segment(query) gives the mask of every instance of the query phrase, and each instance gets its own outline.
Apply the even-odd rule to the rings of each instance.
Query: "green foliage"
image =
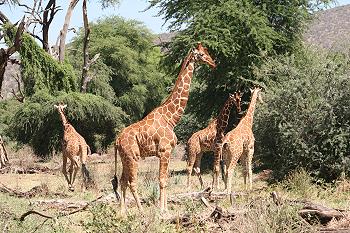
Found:
[[[15,113],[20,105],[20,103],[16,100],[6,100],[4,101],[0,101],[0,135],[4,135],[5,131],[7,130],[10,123]]]
[[[119,106],[130,116],[132,121],[138,120],[144,116],[160,103],[167,92],[167,87],[170,83],[170,79],[161,72],[158,65],[161,57],[160,49],[154,46],[153,42],[154,36],[139,22],[131,20],[126,20],[115,16],[102,19],[90,25],[91,29],[89,48],[90,58],[100,52],[99,62],[91,67],[91,72],[95,78],[94,78],[89,86],[89,91],[96,94],[104,96]],[[83,44],[83,32],[81,29],[78,36],[73,40],[69,54],[70,59],[77,70],[81,70],[82,56],[80,52]]]
[[[32,95],[37,91],[41,90],[45,90],[52,94],[58,91],[62,90],[66,92],[73,91],[77,91],[77,81],[74,72],[73,68],[70,64],[66,63],[61,64],[39,46],[30,35],[24,33],[22,44],[19,51],[21,59],[21,71],[22,79],[24,83],[25,93],[27,96]]]
[[[256,157],[266,167],[272,168],[276,179],[282,179],[291,171],[301,167],[310,172],[312,176],[331,181],[341,176],[341,174],[350,175],[350,160],[349,156],[350,146],[350,81],[348,74],[350,60],[348,56],[340,54],[332,54],[319,51],[308,50],[296,56],[286,56],[275,59],[270,59],[257,75],[267,84],[268,88],[264,97],[266,103],[258,108],[255,124],[256,146]]]
[[[164,61],[164,65],[170,69],[174,69],[174,64],[179,63],[185,56],[188,50],[201,40],[208,48],[210,53],[216,60],[217,68],[210,73],[208,69],[202,68],[195,73],[203,85],[195,88],[191,92],[194,97],[189,103],[191,110],[199,117],[203,117],[202,121],[206,121],[224,102],[228,93],[240,89],[245,90],[253,84],[256,80],[253,67],[260,67],[267,57],[298,51],[301,46],[301,36],[305,25],[311,15],[312,10],[321,3],[325,3],[329,1],[317,1],[317,4],[309,0],[298,1],[244,0],[203,1],[199,0],[151,0],[151,6],[159,7],[159,14],[164,16],[165,21],[170,22],[170,28],[174,30],[182,29],[169,45],[169,52]]]
[[[121,0],[99,0],[99,1],[101,5],[103,10],[104,9],[112,6],[116,6],[119,5]]]
[[[154,211],[154,207],[152,212],[146,211],[142,213],[143,217],[133,213],[128,213],[130,214],[120,216],[119,211],[121,210],[117,210],[111,206],[103,204],[99,204],[89,209],[92,215],[92,219],[84,222],[83,225],[87,233],[88,232],[152,232],[178,232],[175,230],[175,226],[170,224],[165,221],[161,221],[157,215]]]
[[[61,120],[57,111],[53,105],[62,102],[68,104],[65,113],[69,121],[74,127],[85,139],[93,151],[98,150],[105,150],[110,144],[114,140],[116,132],[123,127],[123,122],[125,115],[120,108],[115,107],[101,97],[90,94],[72,93],[61,93],[61,95],[55,96],[48,95],[46,92],[41,91],[32,96],[29,100],[18,109],[11,123],[8,131],[11,136],[18,141],[24,143],[29,143],[33,148],[35,153],[41,156],[45,156],[61,150],[61,140],[63,137],[63,128]]]

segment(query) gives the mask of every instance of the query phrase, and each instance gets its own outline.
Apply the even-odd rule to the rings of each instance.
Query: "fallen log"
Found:
[[[314,203],[308,200],[283,200],[278,193],[274,191],[270,194],[275,204],[278,205],[282,205],[283,203],[296,204],[303,204],[302,209],[298,211],[299,216],[300,216],[307,222],[312,225],[317,224],[321,224],[328,227],[330,222],[342,220],[346,220],[350,222],[350,211],[348,210],[330,208],[319,204]],[[330,232],[339,229],[333,229],[326,227],[328,228],[322,228],[322,232]],[[350,229],[347,229],[349,233]],[[350,223],[349,226],[350,228]]]
[[[312,203],[308,203],[303,206],[305,207],[299,211],[299,215],[311,224],[320,223],[323,225],[327,225],[330,221],[334,219],[338,220],[345,217],[344,213],[342,211],[327,207],[323,206],[319,204]]]

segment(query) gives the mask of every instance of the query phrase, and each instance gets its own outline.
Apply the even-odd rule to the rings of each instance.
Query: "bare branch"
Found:
[[[17,94],[13,88],[11,92],[14,96],[19,102],[24,103],[25,101],[25,97],[23,91],[22,93],[21,85],[21,81],[19,76],[18,74],[15,76],[12,77],[16,80],[17,84],[17,86],[19,93],[19,95]]]
[[[69,25],[71,18],[72,13],[76,5],[79,1],[80,0],[71,0],[66,14],[64,24],[62,29],[60,32],[59,52],[59,61],[62,62],[63,62],[65,54],[65,47],[66,37]]]
[[[52,216],[46,215],[42,213],[32,210],[31,210],[29,211],[28,211],[21,215],[20,219],[18,220],[23,221],[24,221],[27,216],[31,214],[36,214],[42,217],[49,218],[47,219],[51,219],[54,217]]]
[[[5,23],[9,23],[10,21],[6,15],[1,11],[0,12],[0,21],[4,24]]]
[[[87,11],[86,0],[83,0],[83,18],[85,34],[84,36],[83,53],[83,68],[82,73],[81,88],[80,92],[85,93],[87,88],[87,84],[91,81],[91,79],[88,75],[89,65],[90,67],[89,60],[88,47],[90,30],[89,25],[87,14]]]
[[[56,8],[56,0],[50,0],[47,4],[45,8],[45,10],[43,14],[42,36],[43,39],[42,42],[43,49],[46,51],[49,51],[49,46],[48,42],[49,36],[49,28],[52,21],[54,17],[58,10]],[[50,17],[49,15],[50,12]]]

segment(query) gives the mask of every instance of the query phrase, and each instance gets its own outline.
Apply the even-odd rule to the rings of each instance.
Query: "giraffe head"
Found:
[[[67,106],[66,104],[61,103],[58,105],[54,105],[54,107],[58,109],[59,112],[64,112],[64,108],[68,107]]]
[[[207,48],[203,47],[201,43],[198,43],[197,47],[192,50],[192,54],[193,54],[195,60],[202,63],[206,63],[213,68],[217,67],[216,66],[215,61],[212,59],[207,50]]]
[[[263,100],[261,95],[262,87],[258,86],[256,86],[252,89],[250,89],[250,90],[253,96],[253,94],[256,94],[257,96],[257,98],[259,102],[263,103]]]
[[[242,92],[241,94],[238,90],[238,92],[236,92],[233,94],[230,93],[229,96],[230,99],[232,100],[236,107],[238,113],[242,112],[241,111],[241,102]]]

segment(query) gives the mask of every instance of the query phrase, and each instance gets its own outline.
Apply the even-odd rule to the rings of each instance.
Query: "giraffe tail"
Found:
[[[219,153],[220,153],[220,165],[222,177],[222,179],[225,183],[226,170],[225,161],[223,156],[223,152],[227,146],[229,144],[225,143],[223,144],[222,145],[221,149]]]
[[[117,142],[115,145],[115,173],[113,179],[111,181],[113,188],[113,190],[116,196],[117,200],[121,200],[121,197],[118,191],[119,181],[118,183],[117,170],[117,159],[119,146]]]
[[[89,145],[87,145],[87,155],[91,155],[91,150]]]

